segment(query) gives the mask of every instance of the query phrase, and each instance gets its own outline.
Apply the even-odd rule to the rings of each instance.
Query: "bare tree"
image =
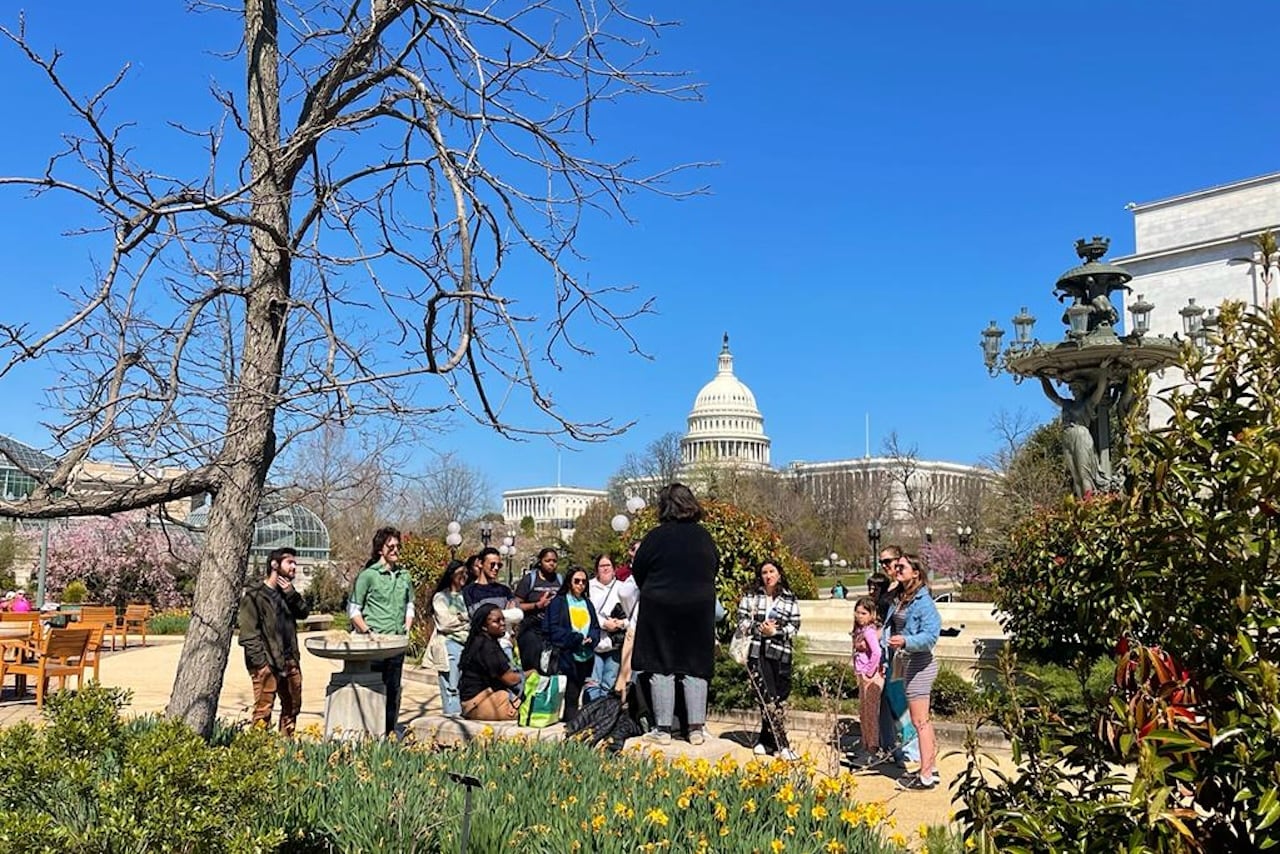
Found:
[[[605,326],[630,350],[639,350],[627,322],[650,306],[621,288],[590,286],[579,272],[575,244],[584,215],[595,209],[622,212],[624,196],[643,189],[666,193],[674,170],[642,173],[631,158],[602,160],[593,118],[630,95],[694,96],[684,77],[652,69],[649,41],[663,25],[632,16],[608,0],[534,0],[514,4],[388,0],[357,3],[245,0],[243,8],[208,3],[203,12],[234,15],[243,28],[238,51],[246,70],[233,87],[214,86],[206,128],[176,128],[205,165],[182,177],[134,160],[132,122],[111,116],[108,99],[126,80],[127,68],[88,97],[64,77],[59,52],[40,49],[23,20],[2,34],[40,72],[77,123],[44,166],[27,175],[0,176],[0,187],[73,197],[93,218],[73,229],[97,256],[90,280],[51,327],[0,323],[0,378],[33,361],[48,362],[58,374],[61,420],[50,428],[58,463],[52,472],[28,472],[40,483],[29,499],[0,502],[0,514],[31,518],[110,513],[208,492],[213,496],[193,613],[167,712],[207,734],[212,729],[255,517],[272,461],[297,437],[324,424],[388,418],[409,422],[447,413],[469,416],[507,435],[540,433],[588,440],[616,434],[620,424],[571,421],[536,379],[539,369],[586,350],[570,321],[580,317]],[[72,488],[81,463],[105,451],[145,472],[181,466],[183,475],[149,477],[114,490],[85,493]],[[526,285],[517,301],[499,286],[511,258],[541,262],[551,285],[544,296]],[[517,426],[503,416],[512,391],[522,391],[545,421]],[[536,350],[525,328],[535,321],[545,333]]]
[[[403,525],[420,534],[443,536],[449,521],[465,522],[477,517],[492,504],[493,488],[482,471],[459,458],[455,452],[438,453],[422,472],[404,474],[405,483],[399,501],[403,511],[409,514]]]
[[[609,489],[611,499],[620,506],[625,499],[626,490],[634,485],[641,485],[643,489],[656,493],[657,489],[679,479],[681,472],[681,432],[670,431],[649,442],[641,451],[628,453],[619,469],[610,480]]]

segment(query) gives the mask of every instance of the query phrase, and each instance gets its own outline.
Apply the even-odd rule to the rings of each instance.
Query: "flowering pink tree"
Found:
[[[984,549],[972,547],[963,551],[951,543],[941,540],[925,545],[922,555],[927,562],[932,577],[949,579],[961,586],[987,583],[992,579],[988,567],[991,557],[990,552]]]
[[[198,553],[183,532],[150,527],[144,514],[129,513],[105,517],[93,517],[77,520],[51,532],[48,557],[48,587],[56,599],[68,583],[79,580],[87,587],[89,602],[120,605],[130,602],[147,602],[158,607],[171,607],[183,604],[186,597],[180,591],[182,581],[190,576]]]

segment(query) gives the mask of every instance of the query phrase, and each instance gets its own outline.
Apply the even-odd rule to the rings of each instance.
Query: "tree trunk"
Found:
[[[232,639],[233,624],[243,585],[263,488],[275,452],[274,421],[281,379],[290,277],[290,251],[282,242],[289,235],[290,193],[278,169],[280,133],[277,22],[276,0],[245,0],[248,117],[249,121],[249,163],[254,186],[250,209],[255,225],[250,231],[250,287],[246,302],[241,368],[228,411],[227,433],[218,461],[219,473],[197,579],[190,628],[186,637],[167,711],[207,737],[212,731]]]

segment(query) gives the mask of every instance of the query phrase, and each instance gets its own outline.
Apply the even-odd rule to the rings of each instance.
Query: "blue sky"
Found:
[[[687,2],[632,3],[630,9],[683,20],[657,43],[663,65],[689,69],[706,87],[701,103],[634,102],[603,120],[602,146],[633,151],[648,165],[715,160],[719,166],[699,173],[711,194],[681,202],[639,196],[629,208],[639,223],[590,222],[581,239],[592,281],[629,281],[657,299],[657,312],[633,326],[652,361],[632,357],[597,333],[598,358],[574,360],[542,378],[570,416],[637,421],[626,436],[562,453],[564,483],[600,486],[626,455],[668,430],[682,430],[696,391],[712,376],[722,331],[730,332],[738,375],[752,388],[764,413],[776,463],[862,455],[867,414],[874,453],[891,429],[926,458],[975,462],[997,445],[989,425],[994,412],[1023,407],[1045,420],[1055,414],[1036,386],[987,377],[978,346],[980,329],[993,317],[1005,327],[1022,304],[1040,318],[1039,336],[1057,339],[1060,308],[1050,294],[1057,275],[1076,263],[1071,244],[1078,236],[1109,234],[1115,256],[1133,251],[1132,218],[1123,206],[1276,171],[1272,6],[1244,2],[1210,15],[1194,3],[895,3],[727,4]],[[144,126],[169,117],[199,124],[212,116],[204,96],[210,76],[240,74],[205,51],[228,46],[220,24],[153,0],[125,18],[110,4],[69,3],[28,15],[35,40],[63,48],[68,68],[86,88],[129,60],[136,68],[114,103],[116,116],[136,114]],[[47,320],[59,313],[56,292],[86,259],[54,238],[76,211],[0,190],[5,231],[0,237],[0,321]],[[486,471],[496,490],[554,482],[558,450],[544,439],[514,444],[477,427],[459,423],[432,441]],[[12,47],[0,48],[0,70],[10,82],[10,126],[0,146],[0,173],[48,152],[65,120]],[[41,390],[57,378],[29,369],[0,381],[5,397],[0,432],[43,446]],[[144,142],[145,151],[176,171],[187,164],[157,136]]]

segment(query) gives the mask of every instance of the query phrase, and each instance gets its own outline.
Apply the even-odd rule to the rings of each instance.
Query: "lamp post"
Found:
[[[874,571],[876,564],[876,560],[880,551],[879,547],[882,525],[880,520],[875,519],[867,522],[866,528],[867,536],[871,550],[871,557],[870,568]]]
[[[516,533],[514,529],[509,529],[504,537],[498,549],[507,570],[507,586],[510,587],[512,579],[512,565],[515,561],[516,547]]]
[[[924,532],[926,545],[932,545],[934,531],[931,526],[926,526]]]
[[[1044,345],[1031,334],[1036,319],[1025,307],[1012,319],[1015,337],[1002,352],[1003,331],[993,319],[980,335],[985,367],[993,377],[1005,370],[1019,382],[1028,377],[1038,378],[1047,397],[1062,409],[1062,422],[1071,440],[1065,459],[1076,496],[1119,488],[1119,475],[1111,470],[1112,406],[1128,409],[1131,399],[1131,379],[1139,371],[1156,371],[1178,362],[1181,346],[1176,335],[1172,338],[1150,334],[1150,313],[1155,307],[1141,295],[1128,307],[1132,318],[1131,330],[1123,337],[1115,332],[1121,313],[1109,298],[1112,293],[1128,291],[1132,275],[1124,268],[1102,261],[1110,246],[1107,237],[1076,240],[1076,253],[1083,263],[1059,276],[1053,291],[1060,301],[1070,303],[1062,317],[1066,338],[1055,344]],[[1201,350],[1209,346],[1203,309],[1192,302],[1179,312],[1183,320],[1183,333]],[[1055,382],[1071,389],[1068,397],[1055,390]],[[1125,411],[1118,420],[1123,425]]]
[[[462,540],[460,523],[455,520],[448,523],[446,530],[445,544],[449,547],[451,555],[451,559],[456,559],[457,548],[461,545]]]
[[[956,536],[959,547],[963,551],[967,551],[971,542],[974,533],[972,527],[958,522],[956,529]]]
[[[830,569],[835,569],[840,570],[848,567],[848,560],[841,558],[837,552],[833,551],[827,557],[823,559],[822,564],[824,571]]]
[[[486,520],[480,523],[479,528],[479,535],[483,546],[486,548],[490,546],[493,533],[493,522]]]

